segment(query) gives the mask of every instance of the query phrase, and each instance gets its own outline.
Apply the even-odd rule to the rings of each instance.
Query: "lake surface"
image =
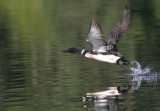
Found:
[[[119,111],[160,111],[160,80],[159,76],[160,68],[160,2],[159,0],[75,0],[24,0],[0,0],[0,110],[3,111],[85,111],[89,110],[100,111],[106,111],[110,110]],[[147,67],[151,67],[151,71],[149,75],[134,75],[131,70],[125,67],[119,67],[114,64],[110,64],[86,58],[80,55],[61,53],[62,50],[72,47],[91,49],[90,44],[86,42],[88,31],[90,27],[91,18],[94,17],[98,20],[102,28],[104,36],[106,37],[119,20],[121,17],[126,4],[131,11],[131,20],[127,32],[118,45],[119,51],[123,53],[128,60],[133,61],[138,61],[143,69]],[[115,92],[118,91],[122,94],[110,97],[105,96],[101,97],[92,94],[96,92],[110,91],[111,89]],[[88,96],[88,92],[92,95]]]

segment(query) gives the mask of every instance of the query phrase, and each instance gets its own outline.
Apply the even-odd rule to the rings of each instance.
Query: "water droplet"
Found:
[[[134,73],[135,74],[149,74],[151,69],[152,68],[147,67],[143,69],[141,67],[140,63],[137,61],[131,61],[131,65],[132,65],[131,69]]]

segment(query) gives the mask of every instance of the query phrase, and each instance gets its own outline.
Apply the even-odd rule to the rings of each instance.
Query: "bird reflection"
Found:
[[[87,93],[85,97],[83,97],[83,102],[90,103],[88,102],[92,102],[94,105],[95,106],[90,108],[90,106],[85,105],[83,106],[89,110],[100,111],[119,111],[121,106],[118,101],[125,98],[125,93],[126,93],[130,90],[138,90],[140,88],[142,81],[146,81],[146,83],[151,84],[155,84],[157,83],[158,75],[160,74],[156,73],[141,74],[137,74],[131,73],[127,75],[133,76],[133,79],[125,85],[123,85],[115,87],[111,87],[107,88],[107,90],[96,92],[91,93]]]
[[[83,102],[87,102],[92,101],[94,102],[94,106],[93,108],[89,108],[87,106],[83,106],[88,108],[89,109],[87,110],[102,111],[118,111],[119,107],[118,100],[118,96],[122,95],[121,94],[117,89],[117,87],[110,87],[108,88],[106,89],[108,90],[92,93],[87,93],[85,98],[84,96],[83,98]]]

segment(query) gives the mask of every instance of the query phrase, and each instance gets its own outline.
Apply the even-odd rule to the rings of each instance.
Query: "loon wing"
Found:
[[[130,21],[130,10],[127,10],[127,7],[126,7],[120,20],[117,24],[112,30],[108,36],[105,40],[107,44],[112,46],[109,50],[113,49],[111,48],[117,49],[117,44],[121,38],[122,38],[126,31],[129,23]]]
[[[100,26],[96,20],[94,19],[96,18],[92,18],[90,29],[88,35],[87,41],[90,43],[91,43],[93,49],[91,50],[98,52],[107,52],[107,46],[105,41],[102,35],[102,31]]]

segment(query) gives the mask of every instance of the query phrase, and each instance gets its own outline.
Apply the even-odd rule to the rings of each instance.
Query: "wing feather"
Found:
[[[97,21],[96,22],[95,18],[92,18],[92,20],[90,28],[88,35],[87,41],[90,42],[93,48],[92,50],[94,51],[101,52],[106,52],[107,50],[106,43],[102,35],[103,35],[101,28]]]
[[[108,45],[116,45],[123,36],[125,33],[127,29],[128,25],[130,21],[130,10],[126,10],[128,9],[126,7],[125,9],[122,16],[120,20],[117,24],[116,27],[114,27],[108,36],[105,40]]]

